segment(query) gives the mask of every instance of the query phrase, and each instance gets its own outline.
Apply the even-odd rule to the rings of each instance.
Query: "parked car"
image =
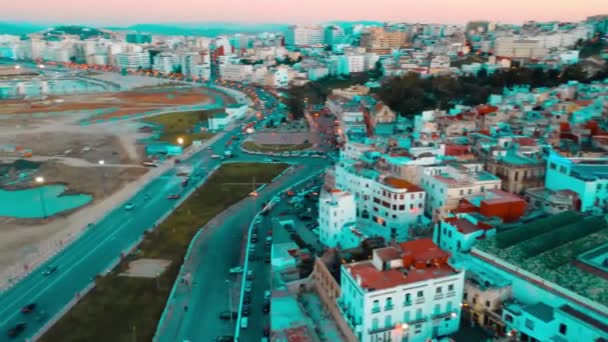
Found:
[[[172,195],[168,195],[167,198],[168,199],[178,199],[182,196],[178,194],[170,194]]]
[[[236,312],[224,311],[220,313],[219,318],[223,320],[235,319],[238,318],[238,313]]]
[[[254,276],[253,275],[253,270],[248,270],[247,273],[246,279],[249,280],[253,280]]]
[[[221,336],[217,337],[216,342],[233,342],[235,337],[226,335],[227,336]]]
[[[236,274],[241,273],[243,272],[243,268],[240,266],[236,267],[234,267],[229,270],[230,274]]]
[[[124,210],[132,210],[135,206],[135,204],[133,203],[127,203],[124,208],[126,209]]]
[[[248,304],[244,305],[243,304],[242,312],[243,316],[248,316],[249,314],[249,310],[250,308]]]

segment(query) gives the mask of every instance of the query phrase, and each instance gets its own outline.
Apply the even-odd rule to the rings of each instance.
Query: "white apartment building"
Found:
[[[490,173],[483,170],[483,164],[472,163],[468,164],[425,167],[421,186],[425,189],[428,194],[426,204],[426,213],[435,220],[445,217],[449,212],[457,207],[461,199],[477,196],[482,194],[487,190],[501,188],[501,179]]]
[[[185,75],[190,76],[194,75],[194,70],[196,65],[199,65],[202,61],[202,56],[197,52],[190,52],[180,55],[180,63],[182,70],[182,74]]]
[[[380,59],[379,55],[375,53],[369,52],[365,54],[365,63],[364,61],[365,67],[364,65],[365,70],[371,70],[375,68],[377,63]]]
[[[424,190],[416,185],[399,178],[387,176],[376,170],[369,168],[361,162],[350,160],[344,160],[335,165],[336,189],[347,191],[354,195],[357,206],[357,216],[362,224],[366,224],[370,226],[369,232],[373,232],[377,236],[381,236],[388,240],[394,237],[402,241],[409,238],[409,228],[416,226],[422,219],[426,197]]]
[[[204,79],[208,79],[210,78],[211,70],[211,64],[207,63],[209,64],[199,64],[194,66],[192,70],[192,76],[197,78],[198,79],[202,78]]]
[[[365,55],[361,54],[347,54],[346,56],[348,65],[348,69],[349,73],[360,73],[366,71],[365,64]]]
[[[472,216],[468,214],[458,214],[460,215],[447,217],[440,220],[436,223],[434,230],[434,242],[443,249],[452,253],[460,253],[470,251],[474,244],[480,239],[491,236],[496,235],[496,230],[490,226],[477,220]]]
[[[312,26],[297,25],[289,27],[286,37],[286,45],[291,46],[303,46],[316,45],[323,44],[325,36],[324,34],[324,30],[322,26]]]
[[[495,42],[495,48],[494,55],[499,57],[518,58],[542,58],[547,54],[547,50],[542,45],[540,39],[513,37],[498,37]]]
[[[162,73],[170,73],[174,72],[179,65],[179,58],[175,54],[169,53],[161,53],[153,57],[154,62],[152,68]]]
[[[344,230],[348,226],[356,223],[356,207],[355,198],[351,193],[335,189],[327,190],[323,190],[320,195],[319,204],[319,229],[320,233],[319,237],[322,244],[328,247],[332,248],[336,247],[345,248],[344,244],[342,243]]]
[[[221,78],[224,80],[229,81],[241,82],[249,79],[253,72],[253,66],[251,65],[234,64],[228,63],[224,63],[226,64],[221,64],[219,69]]]
[[[116,65],[121,69],[125,69],[129,70],[141,68],[146,69],[151,66],[150,61],[150,55],[146,52],[129,52],[127,53],[119,53],[115,55]]]
[[[288,68],[283,67],[279,67],[274,70],[272,70],[267,74],[265,82],[267,86],[279,88],[286,88],[289,84],[289,77]]]
[[[338,303],[344,317],[359,340],[365,342],[397,341],[420,342],[455,332],[459,328],[461,304],[464,284],[464,272],[452,268],[448,263],[449,253],[441,250],[429,238],[405,242],[394,246],[374,250],[372,259],[343,265],[341,271],[341,293]]]

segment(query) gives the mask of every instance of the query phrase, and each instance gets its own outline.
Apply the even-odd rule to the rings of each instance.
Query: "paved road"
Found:
[[[9,289],[0,294],[0,342],[7,339],[6,331],[17,323],[22,321],[27,323],[26,331],[19,337],[22,339],[31,337],[56,315],[60,314],[65,306],[90,284],[93,277],[108,270],[111,264],[142,237],[145,230],[152,228],[158,220],[173,209],[176,203],[165,197],[170,194],[183,192],[181,180],[176,174],[176,168],[172,168],[140,189],[129,201],[135,204],[134,210],[125,210],[122,205],[111,212],[104,218],[88,229],[75,241]],[[213,143],[213,151],[203,150],[194,154],[182,162],[204,170],[209,170],[219,164],[221,160],[209,158],[212,153],[223,151],[225,143],[241,129],[237,127],[220,136]],[[42,315],[21,315],[20,309],[31,302],[36,302]],[[253,161],[261,161],[264,156],[242,154],[234,160]],[[57,271],[46,277],[41,273],[51,265],[58,266]],[[196,182],[190,182],[185,190],[193,188]],[[144,198],[144,194],[150,194],[149,200]]]
[[[242,264],[243,252],[247,230],[256,212],[261,207],[261,203],[269,200],[277,193],[287,189],[307,176],[327,165],[327,160],[310,158],[298,158],[303,165],[296,168],[265,188],[256,199],[252,197],[241,202],[224,213],[208,226],[195,243],[191,257],[184,265],[184,274],[190,273],[190,285],[180,283],[173,298],[169,299],[169,311],[157,337],[157,341],[214,341],[217,336],[234,335],[234,322],[219,320],[219,314],[223,311],[228,311],[232,300],[232,308],[235,312],[238,307],[238,295],[240,287],[240,278],[229,274],[229,269]],[[269,272],[262,270],[269,265],[263,263],[264,253],[264,243],[261,235],[255,251],[258,256],[254,269],[256,285],[252,305],[256,306],[252,314],[262,316],[263,291],[269,288]],[[252,330],[258,330],[260,337],[265,322],[257,321],[252,324]],[[229,287],[232,287],[232,299],[229,300]],[[260,230],[259,234],[266,234],[266,230]],[[267,281],[266,285],[257,282]],[[187,304],[188,310],[183,309]]]

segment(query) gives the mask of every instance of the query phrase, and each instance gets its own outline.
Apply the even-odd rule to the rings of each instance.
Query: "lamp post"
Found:
[[[45,181],[43,177],[40,176],[35,178],[35,182],[40,185],[38,186],[39,192],[39,200],[40,200],[43,217],[43,219],[46,219],[47,216],[46,211],[44,200],[43,189],[43,185]]]
[[[184,143],[184,138],[180,137],[177,138],[177,142],[179,145],[183,145]]]
[[[106,169],[102,168],[101,173],[101,179],[103,195],[104,197],[106,196],[105,179],[105,170]],[[97,164],[103,167],[105,165],[105,161],[103,160],[99,160]]]

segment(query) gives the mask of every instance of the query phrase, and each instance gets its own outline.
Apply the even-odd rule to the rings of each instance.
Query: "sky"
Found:
[[[496,21],[504,23],[520,23],[526,20],[548,20],[579,21],[590,15],[608,13],[608,0],[391,0],[0,0],[0,21],[19,21],[49,23],[71,23],[97,25],[126,25],[140,23],[192,23],[210,21],[253,23],[291,23],[308,24],[339,20],[351,21],[362,20],[450,23],[457,24],[480,19]]]

